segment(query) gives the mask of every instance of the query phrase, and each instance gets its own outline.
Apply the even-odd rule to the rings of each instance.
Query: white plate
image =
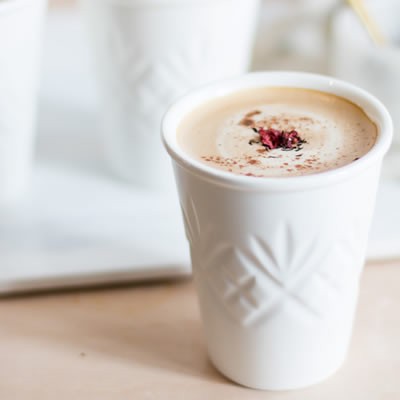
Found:
[[[39,164],[35,171],[32,193],[19,206],[3,213],[0,229],[0,292],[5,292],[100,283],[175,276],[189,273],[189,259],[177,201],[174,196],[160,197],[135,190],[107,179],[54,165]]]
[[[110,174],[102,157],[101,142],[96,124],[96,97],[85,39],[79,20],[74,11],[52,12],[49,17],[46,34],[40,109],[39,116],[37,156],[31,193],[16,207],[2,212],[0,230],[0,294],[8,292],[136,280],[185,275],[190,274],[188,247],[184,235],[178,201],[175,195],[163,196],[142,191],[118,181]],[[386,182],[381,185],[368,253],[370,259],[394,258],[400,256],[400,183]]]

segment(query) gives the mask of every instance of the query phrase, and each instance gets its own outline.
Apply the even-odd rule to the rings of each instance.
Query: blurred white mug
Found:
[[[38,78],[38,70],[42,29],[46,2],[45,0],[5,0],[0,2],[0,204],[7,204],[16,200],[24,193],[28,186],[32,165],[33,146]]]
[[[261,10],[261,16],[256,39],[253,67],[256,70],[274,69],[279,70],[299,70],[325,74],[328,70],[327,65],[328,37],[328,21],[333,10],[341,0],[263,0]]]
[[[240,74],[246,71],[250,64],[254,33],[256,28],[259,0],[82,0],[82,7],[88,22],[95,52],[95,68],[98,73],[102,100],[102,121],[108,158],[115,172],[121,177],[140,186],[155,189],[169,189],[173,184],[172,170],[168,159],[162,147],[159,134],[161,119],[169,104],[178,97],[193,87],[211,81]]]
[[[332,38],[330,60],[332,74],[343,79],[353,82],[374,94],[385,104],[392,116],[394,127],[393,145],[387,158],[385,172],[399,176],[400,172],[400,60],[400,26],[399,22],[400,12],[400,2],[396,0],[365,0],[366,6],[385,37],[388,44],[379,47],[373,43],[366,30],[352,10],[346,6],[339,8],[332,17]]]

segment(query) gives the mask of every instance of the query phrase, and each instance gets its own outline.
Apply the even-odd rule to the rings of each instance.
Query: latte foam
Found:
[[[280,177],[304,175],[321,172],[341,167],[355,161],[367,153],[375,143],[378,129],[361,108],[345,99],[334,95],[312,90],[293,88],[276,88],[249,89],[215,99],[202,105],[187,115],[178,128],[178,143],[192,157],[210,166],[237,174],[261,177]],[[304,143],[292,148],[282,148],[271,149],[261,142],[259,133],[259,129],[272,129],[285,132],[296,131]]]

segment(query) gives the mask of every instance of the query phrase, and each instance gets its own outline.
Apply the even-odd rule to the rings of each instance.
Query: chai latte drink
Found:
[[[212,100],[192,111],[182,122],[178,131],[178,140],[183,149],[192,157],[211,166],[237,174],[261,177],[280,177],[312,174],[337,168],[357,160],[369,151],[375,142],[377,135],[377,127],[360,108],[348,100],[334,95],[309,89],[269,87],[271,88],[258,88],[239,91],[224,97]]]
[[[233,381],[252,388],[274,390],[286,390],[306,387],[328,378],[344,363],[349,348],[359,289],[359,281],[365,260],[367,242],[382,160],[390,145],[392,133],[391,119],[385,107],[370,94],[350,84],[330,77],[304,73],[272,71],[251,74],[203,87],[188,94],[172,106],[165,116],[162,127],[164,144],[172,159],[190,253],[209,357],[218,370]]]

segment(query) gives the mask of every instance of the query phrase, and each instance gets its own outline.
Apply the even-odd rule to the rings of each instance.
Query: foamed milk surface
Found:
[[[211,166],[237,174],[268,177],[305,175],[334,169],[353,162],[368,152],[376,141],[377,129],[375,125],[359,107],[340,97],[312,90],[289,88],[258,88],[238,92],[206,103],[193,111],[182,122],[178,129],[178,143],[190,156]],[[295,129],[306,142],[298,149],[289,151],[281,149],[267,150],[261,144],[249,143],[259,138],[253,128],[271,128],[289,131]]]

